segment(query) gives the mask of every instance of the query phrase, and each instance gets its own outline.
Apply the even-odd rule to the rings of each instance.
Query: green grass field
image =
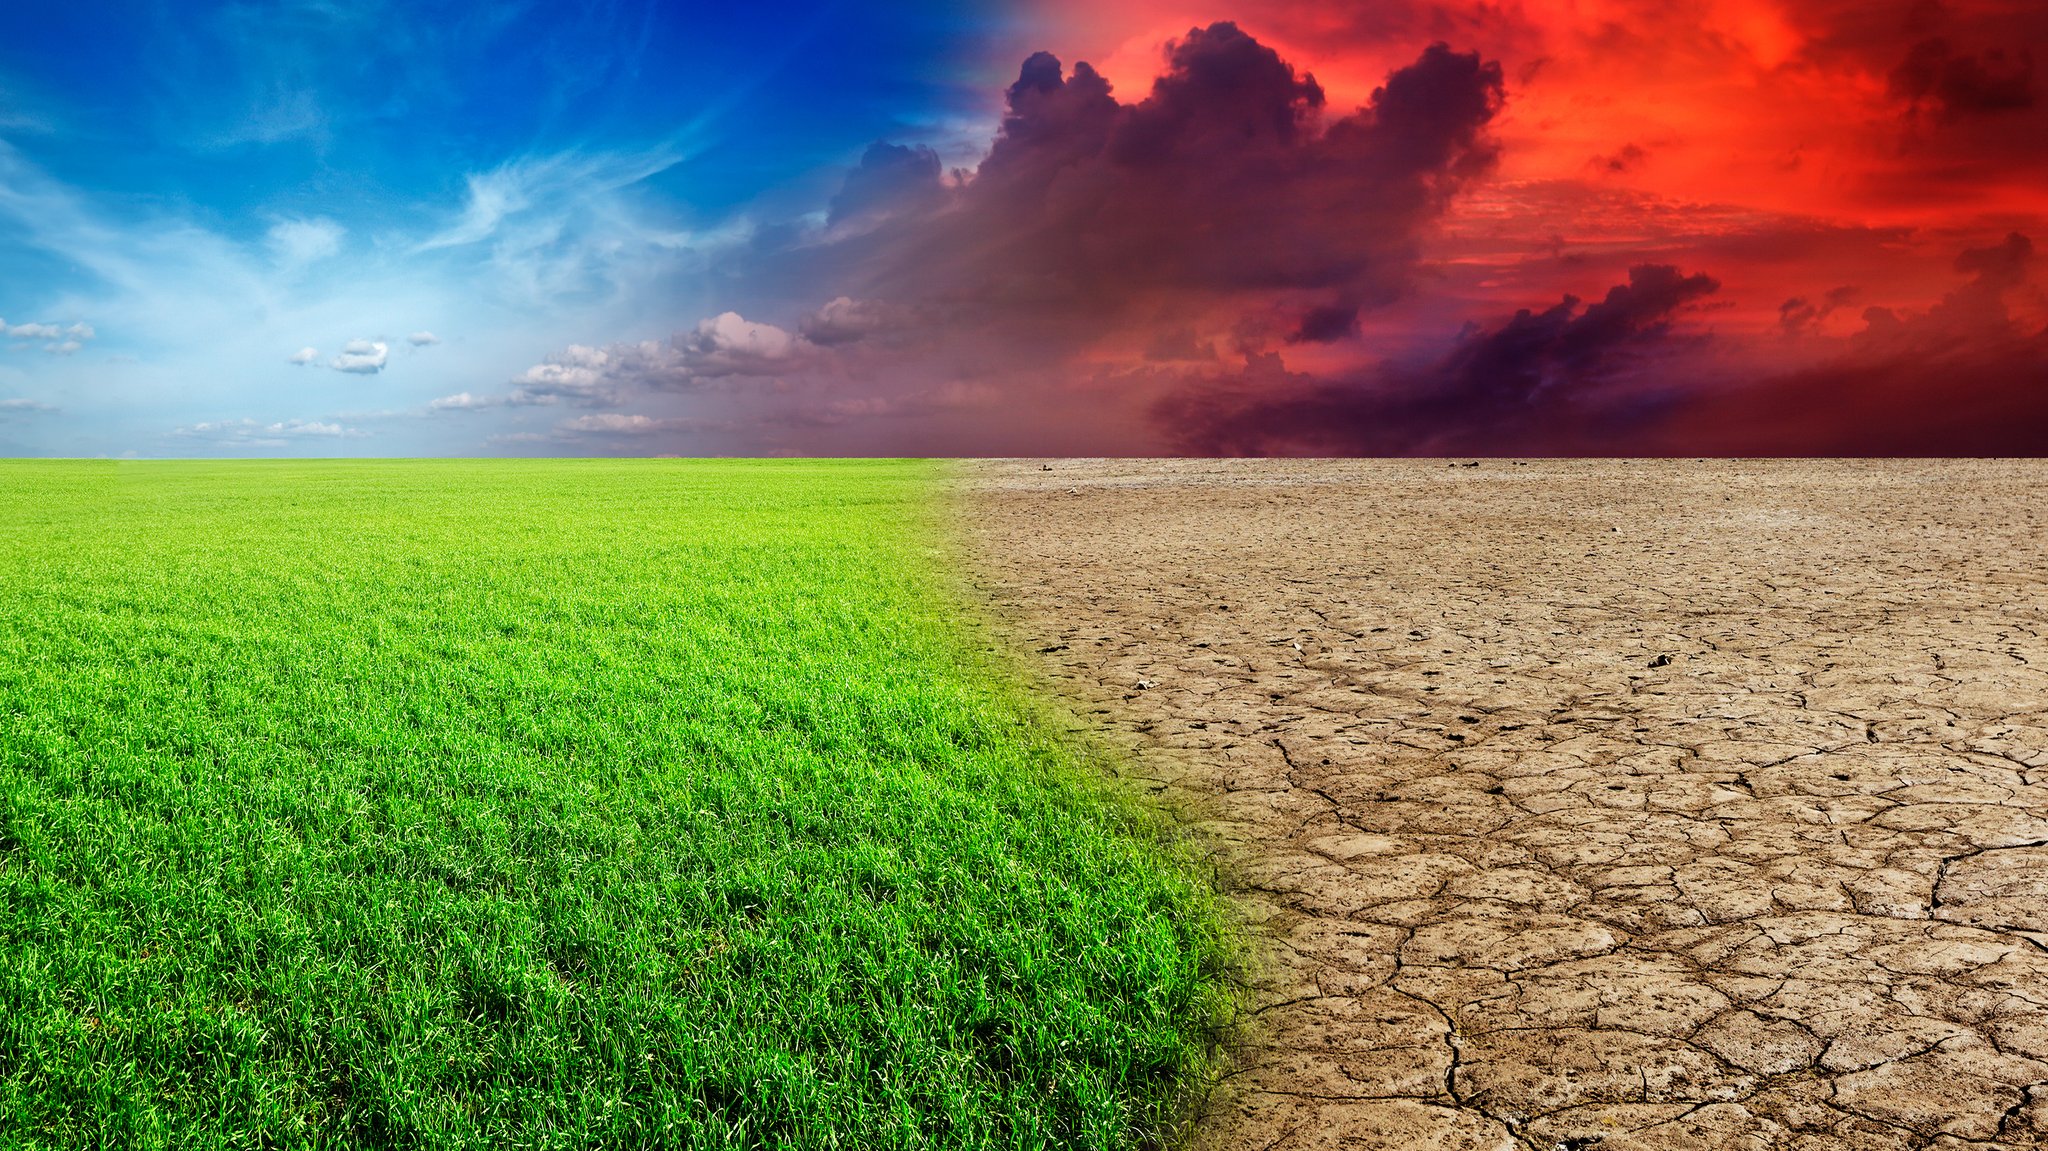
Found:
[[[1138,1147],[1159,1136],[1223,1013],[1230,938],[1214,896],[1150,820],[1115,798],[963,628],[936,554],[933,464],[593,462],[0,463],[0,1147]]]

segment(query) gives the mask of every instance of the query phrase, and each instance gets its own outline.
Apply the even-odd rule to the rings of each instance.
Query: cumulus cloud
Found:
[[[673,343],[688,374],[700,378],[773,375],[793,364],[809,350],[810,344],[801,337],[772,324],[748,321],[733,311],[699,321],[693,331],[675,336]]]
[[[302,348],[289,357],[287,362],[297,366],[305,366],[314,362],[318,358],[319,352],[314,348],[309,346]]]
[[[510,391],[497,396],[473,396],[463,392],[464,403],[435,401],[441,411],[507,406],[538,406],[566,403],[584,407],[616,407],[638,392],[695,389],[720,381],[773,376],[817,363],[822,349],[806,337],[772,324],[750,321],[732,311],[701,320],[690,330],[675,334],[668,342],[646,341],[605,346],[572,345],[515,376]],[[839,315],[842,322],[853,323],[849,313]]]
[[[432,332],[423,330],[412,333],[406,338],[413,347],[423,347],[436,345],[443,341]]]
[[[371,375],[379,373],[386,367],[388,360],[388,346],[385,342],[362,339],[354,339],[345,344],[342,349],[330,362],[329,366],[334,370],[350,374]]]
[[[1085,62],[1068,71],[1048,52],[1029,57],[1007,94],[1007,114],[992,149],[971,180],[958,187],[941,186],[927,164],[922,184],[885,180],[910,211],[877,229],[869,241],[869,296],[899,304],[930,302],[980,306],[986,319],[1042,329],[1046,321],[1092,333],[1163,294],[1304,293],[1331,308],[1383,302],[1400,292],[1415,264],[1420,234],[1458,190],[1492,168],[1498,149],[1485,132],[1504,102],[1501,68],[1438,43],[1388,77],[1365,109],[1331,118],[1321,85],[1232,23],[1194,29],[1170,47],[1166,70],[1143,100],[1124,104]],[[900,154],[872,152],[847,187],[866,187],[877,179],[872,166],[902,167]]]
[[[617,402],[617,391],[612,378],[626,358],[617,351],[581,345],[572,345],[565,350],[526,370],[513,381],[514,387],[507,395],[488,400],[481,398],[472,407],[487,406],[492,403],[520,406],[547,405],[565,401],[583,406],[608,406]]]
[[[505,401],[502,397],[496,398],[475,395],[467,391],[431,400],[428,405],[429,411],[446,411],[475,410],[504,405]]]
[[[801,318],[798,330],[803,339],[818,347],[835,347],[905,330],[915,323],[915,317],[908,309],[873,300],[857,300],[841,295]]]
[[[828,206],[828,224],[837,225],[937,206],[941,196],[941,164],[937,153],[928,147],[910,147],[877,141],[868,148],[858,166],[850,173]]]

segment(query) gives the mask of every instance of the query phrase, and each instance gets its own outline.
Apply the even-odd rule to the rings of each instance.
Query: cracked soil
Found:
[[[1127,751],[1132,780],[1196,824],[1262,943],[1249,1020],[1196,1137],[1201,1147],[1619,1151],[1793,1148],[1805,1151],[2048,1147],[2048,507],[2048,465],[2040,462],[1485,462],[1476,467],[1425,461],[1012,461],[966,465],[959,504],[971,575],[1004,633],[1084,720]]]

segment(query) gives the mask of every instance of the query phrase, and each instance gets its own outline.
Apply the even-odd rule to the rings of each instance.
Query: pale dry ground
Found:
[[[2048,1146],[2048,464],[2034,463],[1743,463],[1091,461],[968,464],[959,508],[974,575],[1003,629],[1090,721],[1132,752],[1131,771],[1210,834],[1266,944],[1253,1025],[1198,1137],[1207,1147],[1444,1149],[2009,1148]]]

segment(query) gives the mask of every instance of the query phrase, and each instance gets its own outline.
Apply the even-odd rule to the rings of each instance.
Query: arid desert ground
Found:
[[[1205,1147],[1446,1149],[2021,1148],[2048,1146],[2048,486],[2041,462],[1485,462],[1471,468],[1434,461],[996,461],[966,466],[960,508],[975,579],[1004,631],[1084,719],[1126,750],[1133,780],[1197,823],[1264,942],[1253,1015],[1198,1136]]]

